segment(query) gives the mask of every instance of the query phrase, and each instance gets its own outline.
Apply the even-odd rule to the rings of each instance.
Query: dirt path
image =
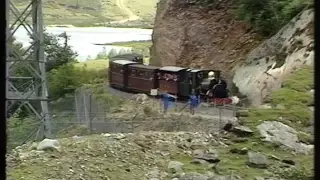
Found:
[[[117,0],[117,5],[122,11],[128,15],[128,18],[126,19],[121,20],[117,21],[112,21],[111,23],[115,24],[116,23],[124,23],[130,21],[138,20],[140,17],[134,14],[130,9],[125,6],[124,1],[125,0]]]

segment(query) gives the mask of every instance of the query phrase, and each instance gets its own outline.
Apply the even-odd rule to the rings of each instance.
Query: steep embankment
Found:
[[[235,64],[244,60],[246,55],[251,49],[259,44],[260,38],[244,23],[235,19],[233,8],[234,0],[222,0],[214,3],[212,10],[201,8],[197,5],[188,4],[186,1],[170,0],[161,0],[157,6],[157,11],[152,39],[153,39],[153,45],[151,48],[151,54],[152,64],[160,65],[173,65],[211,68],[223,70],[223,74],[229,73]]]
[[[249,53],[244,63],[234,68],[235,70],[233,81],[242,93],[248,96],[248,98],[252,101],[253,105],[259,105],[263,99],[274,90],[280,88],[283,81],[288,75],[298,69],[303,65],[313,65],[314,57],[314,12],[312,8],[304,11],[295,18],[275,35],[271,38],[267,40]]]

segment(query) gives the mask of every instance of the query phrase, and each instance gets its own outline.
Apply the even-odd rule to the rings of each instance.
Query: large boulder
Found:
[[[251,167],[258,168],[267,168],[269,164],[269,162],[267,156],[266,156],[262,154],[249,151],[248,154],[248,160],[247,164]]]
[[[37,150],[55,150],[59,151],[60,149],[60,145],[58,140],[50,139],[45,139],[39,143],[37,147]]]
[[[257,128],[264,139],[266,141],[274,143],[279,143],[288,148],[294,150],[299,153],[304,153],[306,154],[312,151],[313,147],[313,145],[307,145],[299,142],[298,136],[297,135],[297,131],[290,127],[289,126],[277,121],[266,121],[261,124],[257,126]]]
[[[132,96],[132,99],[136,101],[136,102],[143,103],[148,100],[148,96],[145,94],[136,94]]]
[[[249,127],[243,126],[237,126],[233,128],[233,132],[238,135],[241,136],[245,136],[252,135],[253,133],[253,132]]]
[[[183,169],[182,168],[184,164],[180,162],[176,161],[170,161],[168,165],[168,168],[170,172],[175,174],[183,172]]]

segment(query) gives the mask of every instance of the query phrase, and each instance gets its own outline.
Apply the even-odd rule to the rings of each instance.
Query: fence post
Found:
[[[77,99],[78,94],[76,90],[75,95],[75,99],[76,113],[77,122],[80,123],[81,121],[79,113],[81,112],[79,109],[79,105]]]
[[[220,125],[221,126],[222,112],[221,113],[222,109],[221,106],[218,106],[219,112],[219,117],[218,130],[218,135],[220,135],[220,127],[221,129]]]
[[[92,133],[92,122],[91,111],[92,103],[91,105],[92,101],[92,96],[90,92],[89,95],[89,130],[91,135]]]
[[[176,93],[175,96],[176,97],[175,100],[175,111],[178,112],[177,98],[178,97]]]
[[[90,124],[88,116],[87,104],[86,99],[86,95],[84,91],[83,91],[82,95],[83,97],[84,111],[85,123],[86,123],[88,128],[90,128]]]

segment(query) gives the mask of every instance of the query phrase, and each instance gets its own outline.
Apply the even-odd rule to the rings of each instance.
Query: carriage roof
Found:
[[[135,64],[136,62],[131,61],[127,60],[115,60],[110,62],[123,65],[131,64]]]
[[[142,68],[143,69],[148,69],[153,70],[158,69],[160,68],[156,66],[152,66],[140,64],[132,64],[134,65],[130,65],[130,67]]]
[[[190,69],[187,71],[191,72],[195,72],[208,71],[219,72],[219,70],[205,69]]]
[[[160,70],[165,71],[177,72],[182,70],[186,70],[186,68],[179,67],[173,66],[165,66],[161,68],[160,69]]]
[[[111,60],[124,59],[132,59],[137,57],[138,58],[142,58],[144,57],[140,54],[134,53],[129,53],[127,54],[122,54],[114,56],[110,58]]]

